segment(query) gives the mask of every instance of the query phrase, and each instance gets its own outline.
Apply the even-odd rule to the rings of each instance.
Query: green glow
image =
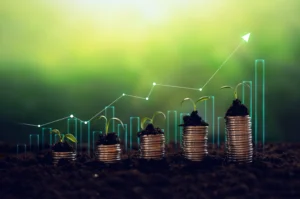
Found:
[[[268,120],[264,121],[268,131],[267,138],[276,141],[285,140],[289,141],[300,140],[290,125],[281,125],[281,123],[296,123],[297,112],[285,98],[281,104],[278,97],[278,91],[284,91],[284,95],[297,102],[300,98],[296,87],[289,86],[291,78],[297,86],[300,80],[296,75],[299,71],[299,46],[295,39],[300,31],[299,12],[300,1],[290,1],[283,6],[281,1],[252,1],[248,0],[238,1],[172,1],[146,0],[150,4],[130,0],[114,4],[108,1],[80,0],[73,1],[33,0],[20,1],[4,0],[0,2],[0,27],[0,80],[5,89],[0,89],[0,96],[5,96],[1,103],[2,118],[15,122],[25,122],[42,125],[57,118],[75,116],[86,120],[103,109],[123,93],[144,97],[143,100],[125,96],[115,104],[117,116],[129,125],[129,116],[134,115],[142,115],[153,110],[179,110],[178,102],[185,96],[197,98],[201,90],[207,95],[215,95],[215,115],[222,115],[227,108],[227,93],[221,94],[217,88],[225,84],[233,85],[243,80],[253,80],[253,98],[255,86],[253,60],[263,57],[273,69],[266,76],[267,89],[265,94],[271,99],[263,114],[268,115]],[[16,137],[27,144],[30,131],[22,128],[22,133],[9,128],[4,139],[14,142]],[[239,43],[243,44],[205,87],[203,85]],[[282,113],[276,109],[278,103],[284,106],[281,110],[292,110],[294,116],[285,120]],[[65,122],[58,122],[53,125],[40,127],[55,127],[65,133],[69,128]],[[189,90],[159,86],[159,84],[196,88],[196,90]],[[91,129],[98,129],[99,122],[91,123]],[[255,123],[255,103],[253,99],[253,123]],[[258,93],[258,114],[260,115],[260,93]],[[174,130],[170,132],[165,128],[170,135],[169,141],[173,139]],[[153,85],[151,96],[146,96]],[[210,106],[206,115],[210,118]],[[261,127],[252,133],[260,133]],[[174,125],[170,119],[170,128]],[[145,97],[152,98],[146,102]]]

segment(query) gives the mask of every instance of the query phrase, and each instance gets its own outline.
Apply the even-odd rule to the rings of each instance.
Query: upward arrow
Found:
[[[252,33],[249,33],[243,36],[242,35],[242,39],[247,42],[248,42],[248,41],[250,37],[250,34]]]

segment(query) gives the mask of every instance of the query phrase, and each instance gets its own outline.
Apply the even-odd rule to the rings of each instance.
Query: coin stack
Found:
[[[185,126],[183,130],[183,134],[182,145],[183,153],[185,158],[192,161],[201,161],[208,153],[207,149],[208,131],[208,126]]]
[[[251,121],[251,117],[247,116],[227,116],[226,119],[226,133],[227,143],[226,141],[227,154],[228,160],[234,162],[252,162],[253,154],[252,136]]]
[[[121,149],[120,144],[103,145],[103,144],[101,145],[97,145],[96,152],[95,151],[96,159],[99,161],[106,163],[114,163],[121,160]]]
[[[151,134],[149,135],[144,135],[140,137],[140,158],[147,159],[162,159],[165,155],[165,138],[164,134]]]
[[[56,165],[57,165],[60,159],[65,159],[71,162],[75,161],[76,157],[76,153],[74,152],[56,152],[52,151],[53,160],[53,164]]]

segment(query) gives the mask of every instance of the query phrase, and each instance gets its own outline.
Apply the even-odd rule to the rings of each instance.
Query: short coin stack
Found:
[[[106,163],[116,163],[116,162],[121,160],[121,149],[120,144],[116,144],[106,145],[100,144],[102,145],[97,145],[96,152],[95,151],[96,159],[99,161]]]
[[[252,162],[253,154],[252,136],[251,121],[251,117],[247,116],[230,116],[226,117],[226,136],[227,140],[226,144],[227,150],[227,156],[229,161],[234,162]]]
[[[64,159],[69,161],[71,162],[75,161],[76,157],[76,153],[74,152],[56,152],[52,151],[53,160],[53,164],[56,165],[57,165],[60,159]]]
[[[165,155],[165,138],[164,134],[150,134],[148,135],[144,135],[140,137],[140,158],[147,159],[162,159]]]
[[[192,161],[201,161],[208,153],[207,149],[208,131],[208,126],[185,126],[183,130],[182,147],[184,155],[185,158]]]

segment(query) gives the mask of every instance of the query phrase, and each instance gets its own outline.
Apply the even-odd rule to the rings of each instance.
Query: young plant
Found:
[[[247,83],[243,82],[236,85],[235,88],[234,88],[230,86],[222,86],[221,89],[228,89],[226,88],[233,89],[234,91],[234,99],[232,104],[228,110],[227,111],[225,116],[244,116],[249,115],[248,108],[243,104],[241,102],[238,98],[238,94],[237,93],[238,87],[244,84],[250,87]]]
[[[69,134],[61,135],[60,131],[58,129],[54,129],[49,133],[53,133],[58,135],[59,137],[59,142],[64,142],[65,138],[66,138],[70,141],[74,143],[78,142],[77,141],[77,139],[71,134]]]
[[[108,132],[108,131],[111,120],[114,120],[119,121],[123,128],[124,128],[124,124],[123,123],[120,119],[115,117],[111,118],[108,120],[107,121],[107,117],[103,115],[102,114],[99,118],[99,119],[104,118],[106,122],[105,123],[105,133],[107,136]]]
[[[238,87],[244,84],[248,86],[250,89],[250,87],[247,83],[243,82],[242,83],[238,83],[235,87],[236,88],[234,88],[230,86],[223,86],[219,89],[227,89],[227,88],[235,90],[234,91],[234,96],[235,100],[238,99],[237,91]]]
[[[144,129],[144,125],[147,121],[152,124],[154,125],[154,120],[157,115],[161,114],[164,118],[165,120],[166,118],[166,117],[164,113],[160,111],[158,111],[154,113],[152,117],[153,118],[145,117],[141,120],[141,128]]]
[[[204,101],[210,99],[210,97],[208,96],[202,96],[204,97],[200,97],[196,102],[190,98],[184,98],[181,102],[181,106],[183,103],[184,102],[190,100],[188,101],[192,102],[193,106],[193,111],[197,111],[197,107],[196,106],[198,102]]]

